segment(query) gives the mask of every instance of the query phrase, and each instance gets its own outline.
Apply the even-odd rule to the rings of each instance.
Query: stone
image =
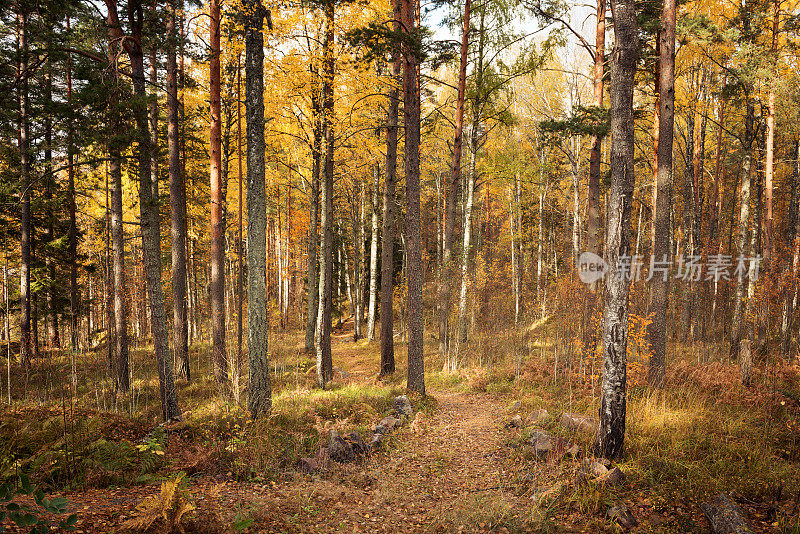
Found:
[[[595,477],[602,477],[607,475],[609,471],[608,468],[598,461],[591,459],[586,458],[581,464],[582,471]]]
[[[570,455],[573,459],[577,459],[580,453],[580,449],[578,445],[577,444],[573,444],[568,450],[567,448],[566,455]]]
[[[381,433],[376,433],[375,432],[370,440],[369,445],[371,449],[375,447],[382,442],[383,438],[383,434]]]
[[[330,458],[341,463],[348,463],[355,460],[355,453],[351,444],[339,435],[339,433],[335,430],[330,430],[329,447]]]
[[[353,451],[356,455],[364,455],[369,453],[369,446],[364,441],[358,432],[353,432],[348,435],[346,439],[351,446]]]
[[[711,524],[714,534],[754,534],[743,511],[728,495],[721,493],[715,497],[712,501],[701,504],[701,508]]]
[[[310,474],[318,471],[319,467],[317,462],[315,458],[311,457],[305,457],[298,460],[297,470],[302,473]]]
[[[524,428],[524,422],[521,416],[518,414],[512,417],[506,424],[506,428]]]
[[[545,457],[553,448],[553,441],[550,435],[546,432],[540,430],[536,430],[528,441],[533,447],[536,454],[539,458]]]
[[[411,417],[413,414],[413,409],[411,404],[406,394],[401,396],[397,396],[393,401],[392,408],[394,412],[400,415],[404,415],[407,417]]]
[[[637,526],[638,522],[631,513],[627,506],[623,505],[616,506],[612,506],[607,513],[608,517],[616,521],[623,529],[627,530]]]
[[[512,403],[509,407],[509,413],[518,413],[521,409],[522,405],[521,401],[517,400]]]
[[[575,430],[587,433],[596,434],[599,427],[599,422],[595,419],[584,415],[568,413],[564,412],[561,417],[561,421],[562,425]]]
[[[618,484],[624,480],[625,476],[621,469],[618,467],[614,467],[613,469],[609,470],[604,474],[597,477],[596,481],[601,483],[611,485],[613,486]]]
[[[400,421],[392,416],[386,416],[380,421],[376,427],[376,429],[379,427],[383,427],[384,431],[383,433],[387,433],[397,426],[399,426]]]
[[[545,420],[549,417],[549,412],[545,409],[535,409],[530,415],[529,420],[535,423],[539,423]]]

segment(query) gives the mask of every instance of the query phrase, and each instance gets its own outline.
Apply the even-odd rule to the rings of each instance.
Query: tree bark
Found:
[[[397,151],[398,138],[399,88],[400,84],[401,64],[397,48],[394,49],[393,56],[391,82],[389,97],[389,108],[387,116],[386,155],[383,201],[383,218],[381,256],[381,296],[380,300],[381,336],[381,358],[380,375],[384,376],[395,372],[395,364],[393,334],[394,245],[395,235]],[[393,31],[400,31],[400,0],[392,0],[393,12]]]
[[[609,194],[604,258],[609,268],[605,281],[605,306],[603,320],[604,371],[601,389],[600,425],[596,450],[604,458],[616,458],[622,453],[625,431],[626,409],[629,278],[620,274],[617,266],[620,256],[630,256],[630,239],[631,207],[635,176],[634,165],[633,92],[638,52],[638,32],[634,0],[612,0],[615,28],[615,49],[611,72],[611,186]]]
[[[590,155],[586,221],[587,233],[587,251],[599,254],[600,218],[600,187],[602,139],[599,135],[593,135],[591,141],[591,150]],[[604,73],[606,0],[597,0],[596,17],[596,35],[594,59],[594,105],[601,109],[603,105]]]
[[[128,4],[128,17],[131,30],[131,38],[123,40],[130,60],[134,92],[137,99],[133,106],[137,132],[139,178],[140,182],[139,195],[143,255],[151,310],[154,345],[159,375],[159,385],[163,420],[168,421],[180,418],[172,369],[172,360],[167,339],[167,324],[161,287],[161,249],[160,216],[158,203],[153,198],[151,167],[150,135],[148,123],[148,111],[146,103],[146,88],[143,59],[142,40],[143,10],[140,0],[130,0]],[[114,0],[106,0],[109,16],[109,27],[117,33],[114,40],[122,40],[123,36],[117,16],[117,8]]]
[[[74,162],[74,134],[71,121],[68,126],[67,139],[68,180],[67,197],[69,216],[68,241],[68,250],[70,270],[70,347],[73,352],[77,352],[78,348],[79,300],[78,274],[76,209],[75,175]],[[72,73],[71,54],[68,54],[66,72],[67,94],[67,102],[71,107],[72,101]],[[67,18],[67,30],[70,30],[69,16]]]
[[[179,122],[180,104],[178,100],[178,90],[176,49],[177,37],[177,20],[180,0],[171,0],[167,31],[171,43],[167,48],[167,102],[169,170],[171,237],[171,255],[173,302],[173,341],[178,377],[191,380],[188,357],[188,330],[186,300],[187,296],[186,240],[187,230],[185,216],[186,212],[185,187],[179,137]]]
[[[674,128],[674,104],[675,90],[674,86],[675,54],[676,10],[675,0],[664,0],[661,30],[659,34],[659,64],[659,122],[656,176],[656,201],[654,213],[654,235],[652,256],[657,262],[667,261],[671,258],[669,213],[673,178],[672,159]],[[653,315],[653,320],[648,328],[648,337],[652,351],[648,365],[648,380],[653,387],[661,387],[664,379],[665,365],[669,277],[658,274],[653,276],[650,282],[650,311]]]
[[[21,308],[20,329],[20,351],[22,367],[27,371],[30,367],[32,357],[31,334],[31,239],[33,228],[31,217],[30,192],[31,187],[30,166],[28,113],[29,108],[28,81],[28,57],[29,53],[28,36],[28,15],[23,6],[18,15],[19,27],[19,42],[20,58],[19,69],[21,77],[18,91],[19,109],[19,136],[20,170],[21,235],[20,240],[21,251],[20,268],[20,304]]]
[[[305,350],[307,354],[315,353],[315,344],[314,340],[317,321],[319,297],[319,259],[318,255],[319,243],[318,218],[320,205],[320,186],[322,135],[322,115],[319,77],[316,68],[312,65],[312,110],[313,132],[312,163],[312,177],[310,197],[309,202],[310,206],[308,248],[308,262],[307,273],[308,281],[307,304],[307,313],[305,337]]]
[[[319,288],[319,306],[315,337],[317,364],[317,377],[319,386],[323,388],[333,376],[331,346],[331,317],[333,293],[333,185],[334,163],[334,109],[333,90],[335,61],[334,50],[334,0],[327,0],[324,7],[326,23],[323,50],[324,54],[323,65],[323,103],[322,126],[325,143],[324,178],[321,202],[322,208],[320,230],[322,239],[321,250]]]
[[[470,28],[471,0],[465,0],[462,26],[462,33],[456,106],[454,146],[452,163],[446,190],[445,207],[445,220],[442,244],[442,257],[440,279],[438,290],[439,334],[439,351],[445,362],[445,366],[453,367],[448,364],[450,348],[449,316],[450,314],[451,286],[453,274],[452,251],[459,192],[461,181],[461,164],[462,156],[464,112],[466,96],[466,74],[467,68]]]
[[[371,220],[370,266],[369,293],[369,302],[367,322],[367,336],[370,341],[374,340],[375,334],[377,299],[378,262],[379,206],[379,189],[380,165],[376,162],[374,170],[373,180],[371,194],[371,207],[372,211]]]
[[[419,154],[420,132],[420,106],[418,66],[420,62],[415,48],[407,40],[403,47],[403,71],[405,146],[406,200],[407,204],[406,215],[408,294],[407,302],[409,317],[408,367],[407,389],[425,396],[423,345],[424,320],[422,302],[423,271],[421,249],[420,192],[420,165]],[[415,20],[419,5],[419,0],[400,0],[401,12],[401,20],[408,37],[416,43],[420,39],[419,28]]]
[[[248,238],[247,255],[248,277],[248,366],[249,370],[248,409],[255,419],[270,414],[272,402],[269,372],[268,343],[269,320],[268,316],[266,282],[266,203],[264,117],[264,82],[263,78],[264,42],[262,32],[264,17],[270,15],[259,0],[245,0],[244,5],[246,29],[245,34],[245,71],[246,85],[245,89],[247,148],[247,176]]]
[[[227,357],[225,345],[226,316],[224,264],[225,260],[225,231],[223,211],[226,201],[223,195],[225,189],[221,172],[222,161],[221,130],[221,110],[220,29],[221,17],[219,0],[213,0],[209,3],[210,25],[210,42],[211,50],[209,67],[211,124],[210,129],[210,178],[211,200],[210,213],[211,235],[211,289],[212,357],[214,364],[214,379],[219,386],[227,381]]]

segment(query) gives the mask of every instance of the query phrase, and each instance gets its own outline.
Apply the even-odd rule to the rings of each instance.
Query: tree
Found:
[[[264,76],[263,25],[265,16],[271,29],[270,13],[263,6],[260,0],[246,0],[243,5],[245,24],[245,93],[247,149],[247,200],[248,222],[247,228],[248,244],[247,248],[248,342],[248,367],[249,371],[248,408],[253,417],[263,417],[270,413],[272,404],[268,352],[268,338],[269,322],[267,304],[266,276],[266,204],[264,120]]]
[[[383,225],[381,235],[382,242],[381,251],[381,296],[380,300],[381,334],[381,358],[380,375],[383,376],[395,373],[393,330],[394,248],[395,232],[397,151],[398,137],[399,88],[401,84],[401,62],[397,44],[392,48],[391,81],[389,92],[389,108],[387,114],[386,147],[386,157],[383,199]],[[400,0],[392,0],[392,27],[394,32],[399,32],[401,12]]]
[[[31,236],[33,231],[31,217],[30,191],[31,187],[30,166],[28,113],[29,108],[28,93],[28,79],[27,75],[29,50],[28,45],[28,14],[24,5],[20,2],[20,11],[18,15],[20,60],[19,64],[20,82],[18,89],[19,113],[19,127],[20,187],[20,202],[21,206],[20,223],[21,232],[20,243],[21,250],[20,269],[20,295],[21,307],[20,330],[20,354],[23,367],[27,370],[30,366],[32,356],[31,333]]]
[[[420,136],[420,103],[418,70],[420,49],[420,32],[415,20],[419,5],[418,0],[399,0],[401,20],[406,37],[403,46],[403,90],[405,138],[406,222],[408,296],[407,303],[409,317],[408,370],[407,389],[425,395],[423,344],[423,329],[424,325],[422,299],[423,273],[421,243],[420,186],[419,150]]]
[[[463,14],[456,104],[455,127],[452,162],[447,187],[445,203],[445,219],[442,242],[442,271],[439,277],[438,297],[439,321],[439,352],[444,357],[446,363],[450,352],[449,314],[450,309],[452,268],[452,255],[457,207],[461,178],[461,165],[463,138],[464,111],[466,95],[466,83],[470,28],[471,0],[466,0]],[[454,365],[452,361],[449,367],[454,370]]]
[[[222,183],[221,102],[220,37],[220,5],[218,0],[211,0],[210,5],[210,36],[211,54],[209,67],[211,120],[210,135],[211,160],[210,165],[211,197],[211,291],[212,349],[214,365],[214,377],[217,384],[221,386],[227,379],[227,356],[225,346],[225,282],[224,275],[225,233],[223,212],[225,208],[224,187]]]
[[[309,221],[308,256],[307,276],[308,280],[307,303],[307,315],[305,337],[305,353],[315,353],[314,337],[316,329],[319,299],[319,259],[318,255],[319,243],[318,221],[320,202],[320,187],[322,134],[321,84],[316,66],[312,64],[311,70],[312,131],[313,138],[312,147],[312,176],[309,202],[310,206]]]
[[[379,188],[380,166],[376,161],[373,176],[373,180],[371,188],[371,229],[370,252],[370,260],[369,267],[370,271],[369,284],[369,296],[367,333],[367,337],[370,341],[374,340],[375,331],[377,300],[377,288],[378,272],[377,265],[378,259],[379,207]],[[356,245],[361,247],[361,242]],[[360,306],[360,302],[356,305]]]
[[[167,101],[169,172],[172,269],[173,307],[173,341],[176,362],[178,366],[177,375],[190,380],[190,373],[188,355],[188,327],[186,307],[186,284],[187,278],[186,255],[186,241],[187,229],[185,216],[186,212],[185,188],[180,143],[180,103],[178,99],[178,70],[176,54],[178,40],[177,29],[179,5],[180,0],[170,0],[170,8],[167,21],[167,33],[170,41],[167,47]]]
[[[667,262],[671,255],[670,224],[670,201],[672,197],[672,163],[675,90],[674,85],[676,8],[674,0],[664,0],[662,26],[659,36],[659,98],[658,102],[659,110],[656,181],[655,190],[654,236],[652,253],[654,261]],[[654,317],[648,331],[652,352],[649,362],[649,380],[652,386],[660,387],[663,383],[665,368],[666,336],[666,323],[667,319],[669,276],[654,276],[651,282],[650,305]]]
[[[634,165],[633,93],[639,43],[635,0],[612,0],[615,28],[615,48],[613,53],[610,86],[611,108],[611,184],[609,194],[604,257],[608,268],[605,280],[605,307],[603,317],[603,336],[604,370],[601,389],[600,425],[596,450],[604,458],[616,458],[621,454],[624,441],[626,414],[627,359],[629,291],[630,279],[618,270],[619,258],[630,255],[630,230],[631,208],[635,176]]]
[[[320,225],[321,241],[321,251],[319,273],[319,288],[318,309],[315,339],[317,366],[317,380],[320,387],[324,388],[327,382],[332,379],[333,373],[331,346],[331,324],[333,273],[333,194],[334,160],[334,74],[335,63],[334,46],[334,17],[335,13],[334,0],[326,0],[324,4],[325,24],[325,34],[323,44],[322,109],[322,129],[325,146],[321,207]]]

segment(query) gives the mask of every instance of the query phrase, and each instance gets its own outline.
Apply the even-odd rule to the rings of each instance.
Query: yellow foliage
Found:
[[[123,523],[123,528],[136,531],[147,531],[157,520],[162,519],[169,532],[182,532],[181,521],[185,514],[197,509],[191,501],[189,492],[181,488],[181,484],[186,474],[182,472],[162,483],[160,493],[146,497],[135,509],[137,516]]]

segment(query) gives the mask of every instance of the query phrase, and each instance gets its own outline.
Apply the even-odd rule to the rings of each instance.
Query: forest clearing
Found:
[[[800,9],[794,0],[597,0],[588,4],[563,0],[432,0],[151,0],[0,0],[0,226],[2,274],[0,321],[0,532],[685,532],[800,532]]]

